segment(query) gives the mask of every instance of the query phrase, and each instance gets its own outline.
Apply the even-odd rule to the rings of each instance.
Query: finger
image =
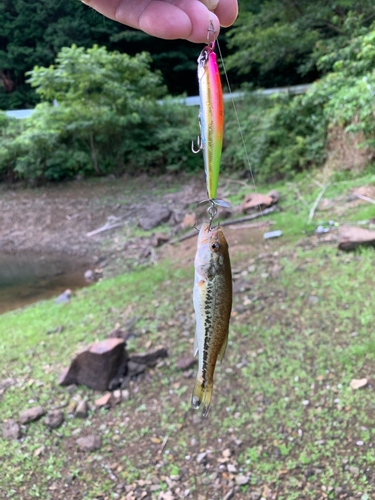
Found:
[[[149,34],[160,38],[169,39],[176,39],[180,38],[184,39],[189,37],[193,31],[192,23],[188,15],[184,11],[172,4],[157,0],[149,3],[142,13],[139,19],[139,28]]]
[[[220,0],[200,0],[208,9],[209,10],[213,12],[217,8],[219,1]]]
[[[193,43],[207,43],[207,35],[210,21],[213,22],[216,32],[216,37],[219,35],[220,27],[219,21],[215,13],[210,12],[202,2],[198,0],[178,0],[174,4],[184,11],[189,16],[192,26],[192,30],[190,36],[186,38]]]
[[[215,8],[215,13],[219,19],[221,26],[226,27],[231,26],[235,21],[237,17],[238,13],[238,5],[237,0],[220,0],[216,9]]]

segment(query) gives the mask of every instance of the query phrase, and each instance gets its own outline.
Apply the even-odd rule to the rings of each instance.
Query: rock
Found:
[[[275,205],[280,199],[281,195],[280,191],[276,190],[271,190],[268,194],[267,192],[267,196],[272,198]]]
[[[21,424],[25,424],[35,420],[37,420],[42,417],[45,413],[44,407],[40,406],[36,406],[38,407],[34,407],[24,410],[20,415],[19,420]]]
[[[78,418],[87,418],[88,414],[88,408],[87,403],[85,400],[81,400],[78,404],[75,411],[75,417]]]
[[[56,298],[55,302],[56,304],[69,303],[71,298],[72,293],[70,289],[67,289],[60,295]]]
[[[42,446],[36,449],[33,454],[34,457],[37,457],[44,454],[46,450],[46,446],[44,445],[42,445]]]
[[[242,278],[238,279],[240,280],[235,281],[235,282],[233,285],[233,293],[236,293],[248,291],[251,289],[251,283],[248,281]]]
[[[120,328],[114,328],[113,331],[112,329],[108,335],[108,338],[119,338],[124,340],[124,343],[130,337],[131,333]]]
[[[187,228],[194,227],[195,226],[197,221],[195,212],[192,214],[187,214],[185,215],[182,223],[182,227],[185,229]]]
[[[95,435],[88,435],[90,436],[83,437],[76,440],[76,442],[80,450],[86,452],[91,452],[97,450],[101,448],[101,439],[99,436]]]
[[[242,206],[242,212],[247,214],[247,212],[255,209],[262,210],[269,207],[274,204],[274,199],[270,196],[259,193],[250,193],[245,196]]]
[[[165,234],[161,233],[157,233],[152,237],[151,242],[152,246],[157,247],[161,246],[169,241],[169,237]]]
[[[53,329],[49,329],[46,331],[47,335],[49,335],[55,333],[62,333],[65,329],[64,325],[60,325]]]
[[[162,346],[156,348],[145,353],[138,354],[134,355],[129,358],[129,362],[134,362],[135,363],[148,365],[146,366],[151,367],[157,363],[158,359],[168,357],[168,352],[166,348]]]
[[[236,474],[238,472],[236,466],[232,464],[228,464],[227,467],[228,472],[233,473],[231,474]]]
[[[234,489],[229,490],[225,495],[224,494],[223,500],[231,500],[233,498],[234,494]]]
[[[354,475],[358,475],[360,470],[359,467],[354,466],[350,466],[349,469],[350,474]]]
[[[176,362],[176,367],[182,370],[186,370],[190,368],[192,366],[197,363],[197,358],[191,357],[184,357],[186,358],[182,358]]]
[[[235,480],[237,485],[240,486],[247,485],[250,479],[248,476],[238,475],[240,476],[236,476]],[[260,497],[261,496],[257,497],[260,498]]]
[[[197,459],[197,463],[199,464],[203,462],[203,460],[204,462],[207,456],[207,452],[203,452],[199,454],[198,453]]]
[[[95,277],[94,276],[94,272],[90,269],[84,273],[84,277],[87,282],[91,282],[94,281]]]
[[[163,205],[156,203],[151,203],[147,208],[145,216],[140,219],[139,224],[142,229],[147,230],[151,230],[160,225],[168,221],[171,215],[171,212],[169,208]]]
[[[107,393],[95,401],[95,405],[100,408],[101,407],[106,406],[109,402],[112,394],[110,393],[112,392],[109,392]]]
[[[0,394],[1,394],[6,391],[9,387],[13,386],[16,382],[16,380],[12,378],[8,378],[6,379],[2,379],[4,380],[0,381]]]
[[[55,429],[61,426],[64,420],[64,415],[63,411],[59,410],[51,410],[53,411],[49,411],[44,421],[44,424],[52,429]]]
[[[121,396],[122,400],[129,400],[130,398],[130,394],[128,390],[127,389],[123,389],[121,392]]]
[[[19,425],[12,419],[9,419],[3,423],[3,432],[2,436],[4,440],[5,439],[15,440],[19,439],[21,434]]]
[[[365,378],[361,379],[352,379],[350,385],[351,388],[355,390],[366,386],[368,384],[368,380]]]
[[[95,390],[103,391],[107,389],[111,380],[117,373],[119,368],[124,362],[126,355],[124,348],[125,344],[122,339],[112,338],[91,345],[76,355],[69,367],[64,369],[59,378],[58,385],[68,385],[72,384],[83,385]]]
[[[249,496],[249,500],[260,500],[262,496],[262,494],[258,491],[252,491],[254,492],[250,492]]]
[[[363,228],[355,227],[341,227],[339,230],[339,241],[338,248],[341,250],[348,251],[353,250],[357,247],[361,245],[367,245],[375,246],[375,231],[371,231]]]
[[[138,363],[133,361],[129,361],[127,365],[127,375],[131,377],[131,376],[135,376],[140,374],[144,372],[146,370],[147,366],[146,364]]]
[[[227,448],[223,450],[222,455],[225,458],[229,458],[231,455],[231,450],[228,448]]]

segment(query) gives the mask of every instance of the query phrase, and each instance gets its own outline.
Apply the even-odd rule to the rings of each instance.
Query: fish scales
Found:
[[[194,305],[196,317],[196,338],[194,346],[194,355],[199,351],[199,364],[197,378],[192,398],[192,408],[198,408],[203,404],[202,414],[206,416],[209,410],[213,386],[213,380],[216,363],[218,358],[222,361],[226,349],[232,304],[232,279],[230,261],[227,242],[220,227],[209,231],[209,224],[205,223],[201,228],[198,239],[198,244],[195,262]]]

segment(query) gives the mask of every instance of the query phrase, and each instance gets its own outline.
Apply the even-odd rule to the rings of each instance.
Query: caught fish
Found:
[[[210,229],[210,223],[204,223],[200,229],[195,260],[194,306],[196,318],[196,332],[194,344],[194,357],[199,350],[199,364],[197,377],[192,396],[192,406],[195,410],[202,406],[202,415],[207,416],[210,405],[213,387],[213,378],[217,359],[223,360],[227,346],[229,325],[232,305],[232,277],[228,246],[221,227]]]
[[[214,49],[215,45],[215,40],[209,45],[207,45],[202,51],[198,59],[198,78],[199,84],[200,106],[199,120],[201,131],[201,135],[198,139],[198,150],[194,150],[194,146],[192,145],[193,152],[203,151],[207,190],[209,200],[213,200],[216,204],[223,206],[230,206],[227,202],[216,199],[222,149],[224,122],[224,111],[221,81]],[[209,32],[214,31],[213,26],[209,28]]]

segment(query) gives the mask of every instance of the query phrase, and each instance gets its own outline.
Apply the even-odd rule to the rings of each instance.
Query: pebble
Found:
[[[87,403],[85,400],[81,400],[78,404],[75,411],[75,417],[78,418],[87,418],[88,414],[88,408]]]
[[[55,429],[61,426],[64,421],[64,413],[60,410],[51,410],[47,415],[43,423],[51,429]]]
[[[81,451],[90,452],[97,450],[101,448],[101,439],[99,436],[95,435],[90,435],[85,437],[79,438],[76,442]]]
[[[3,425],[3,432],[2,436],[4,440],[5,439],[15,440],[19,439],[21,434],[19,425],[12,419],[8,419]]]
[[[236,484],[240,486],[248,484],[250,478],[247,476],[240,475],[235,478]]]
[[[38,407],[34,407],[24,410],[20,415],[19,420],[21,424],[25,424],[38,419],[42,417],[45,413],[44,407],[40,406],[36,406]]]
[[[203,462],[207,456],[207,452],[202,452],[204,453],[200,453],[197,457],[197,463],[199,464]]]
[[[223,500],[231,500],[233,498],[234,494],[234,489],[230,489],[225,495],[223,498]]]

